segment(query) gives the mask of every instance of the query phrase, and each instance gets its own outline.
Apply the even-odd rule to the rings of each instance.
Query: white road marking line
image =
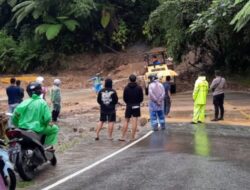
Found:
[[[121,149],[102,159],[94,163],[89,166],[82,169],[56,182],[55,183],[44,188],[41,190],[49,190],[69,180],[87,171],[111,158],[124,151],[136,144],[142,140],[146,138],[154,132],[152,130],[145,135],[139,139],[126,146]]]

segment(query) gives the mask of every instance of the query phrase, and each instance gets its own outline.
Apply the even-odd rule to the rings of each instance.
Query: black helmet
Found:
[[[156,81],[154,80],[158,79],[157,74],[152,74],[148,76],[148,77],[150,81],[151,82]]]
[[[26,90],[28,94],[30,97],[34,94],[39,95],[37,96],[41,95],[42,91],[42,87],[41,84],[40,84],[37,82],[33,82],[28,85]]]

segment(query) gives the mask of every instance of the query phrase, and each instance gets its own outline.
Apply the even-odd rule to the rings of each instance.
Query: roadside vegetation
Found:
[[[109,51],[116,51],[125,50],[127,46],[141,40],[146,41],[152,45],[165,46],[170,54],[176,62],[180,62],[181,58],[185,53],[199,49],[211,56],[215,64],[214,67],[222,69],[228,73],[237,74],[248,74],[250,71],[250,56],[249,52],[250,46],[250,2],[246,0],[130,0],[72,0],[64,1],[56,0],[52,1],[48,0],[0,0],[0,71],[7,73],[15,73],[32,72],[36,69],[45,70],[56,67],[60,67],[60,60],[64,56],[86,52],[92,52],[101,53]]]

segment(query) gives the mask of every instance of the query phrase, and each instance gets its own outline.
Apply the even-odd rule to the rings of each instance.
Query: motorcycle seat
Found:
[[[24,136],[34,139],[41,143],[43,143],[44,135],[39,134],[31,130],[24,129],[18,128],[20,129],[16,129],[14,130],[19,130]]]

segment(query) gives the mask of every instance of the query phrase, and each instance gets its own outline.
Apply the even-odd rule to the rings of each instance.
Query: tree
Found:
[[[173,56],[175,60],[179,61],[184,52],[188,49],[189,41],[193,40],[187,32],[189,26],[195,18],[197,13],[206,8],[209,2],[202,0],[195,1],[193,0],[185,0],[187,1],[179,0],[162,0],[160,5],[150,14],[149,20],[145,23],[144,28],[144,33],[147,37],[150,40],[156,45],[162,45],[167,47],[167,50],[170,56]]]
[[[125,49],[127,44],[132,43],[143,38],[141,30],[143,25],[151,11],[155,9],[158,5],[158,1],[152,0],[69,0],[65,1],[59,0],[0,0],[0,31],[4,30],[7,36],[11,37],[17,45],[23,46],[26,51],[16,50],[16,59],[10,63],[13,65],[18,65],[17,60],[26,66],[14,68],[20,68],[21,71],[42,66],[45,69],[56,60],[57,55],[79,53],[86,51],[92,50],[101,52],[104,51]],[[36,59],[33,66],[30,61],[23,57],[28,57],[25,51],[30,52],[32,59]],[[30,43],[39,48],[35,48],[36,51],[30,51],[26,45]]]
[[[250,1],[247,1],[241,10],[237,13],[233,19],[230,24],[235,25],[235,29],[237,32],[241,30],[243,27],[247,25],[247,24],[250,20]],[[245,1],[243,0],[235,0],[235,6],[239,5],[241,3]]]
[[[76,20],[70,19],[67,17],[58,17],[55,19],[51,19],[49,23],[43,24],[40,25],[36,27],[35,32],[36,34],[40,35],[45,34],[47,39],[50,40],[52,40],[58,36],[60,32],[63,28],[67,28],[69,31],[74,32],[77,26],[79,26],[79,24]]]
[[[211,4],[208,9],[198,14],[197,13],[197,17],[190,26],[189,30],[192,36],[201,35],[200,45],[206,49],[206,50],[211,52],[214,58],[215,66],[218,68],[223,67],[229,72],[239,73],[242,72],[247,72],[248,68],[248,63],[250,58],[248,53],[246,51],[249,47],[250,42],[249,33],[249,25],[245,25],[245,29],[241,28],[242,30],[238,30],[238,33],[235,32],[233,26],[229,24],[237,12],[244,6],[239,4],[235,5],[234,0],[213,0]]]

